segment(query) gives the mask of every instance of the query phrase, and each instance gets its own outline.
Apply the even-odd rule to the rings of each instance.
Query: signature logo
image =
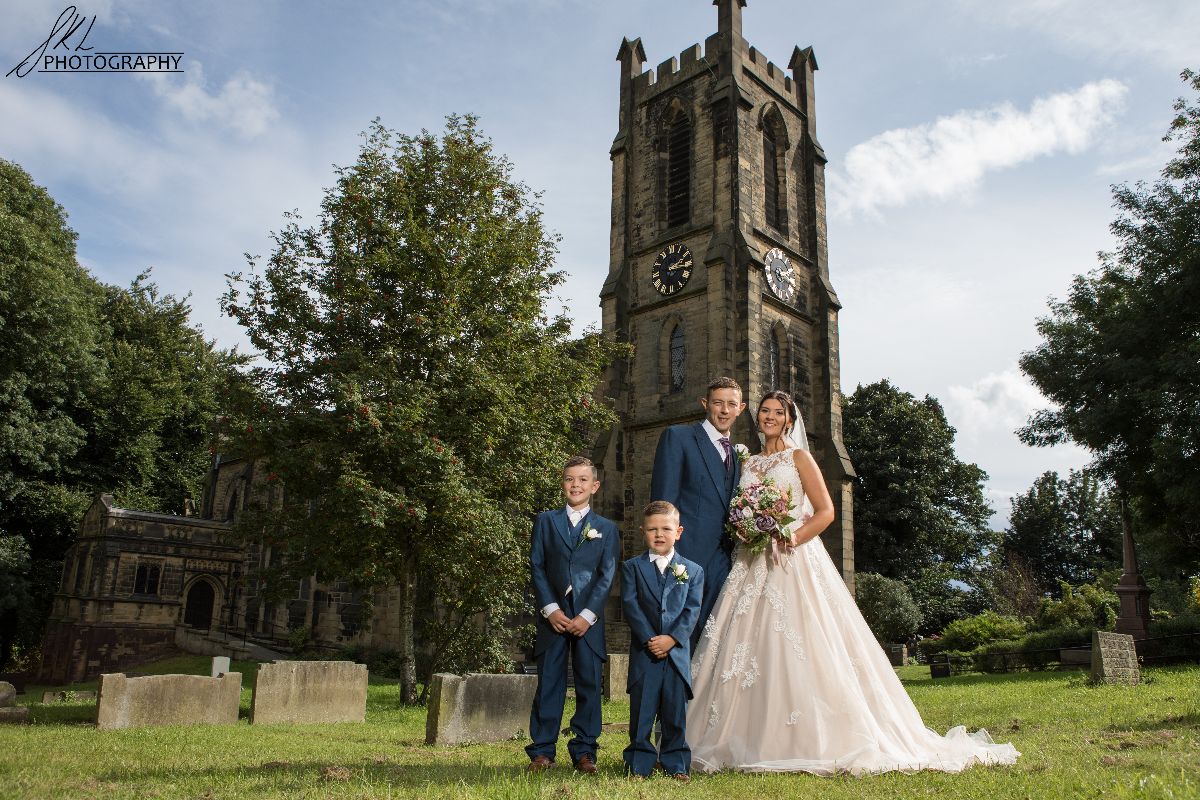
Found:
[[[185,72],[180,66],[184,52],[130,51],[97,51],[86,44],[98,15],[87,17],[79,13],[76,6],[70,5],[58,16],[48,36],[19,63],[7,72],[5,77],[14,76],[22,79],[32,72],[86,73],[95,72],[128,73]]]

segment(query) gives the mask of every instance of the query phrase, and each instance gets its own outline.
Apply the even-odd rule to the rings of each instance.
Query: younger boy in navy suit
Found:
[[[567,664],[569,655],[574,675],[576,710],[569,726],[573,734],[567,748],[576,770],[595,774],[597,739],[601,732],[602,668],[607,657],[604,630],[604,613],[619,557],[620,537],[616,524],[591,511],[589,502],[600,487],[597,470],[588,458],[573,457],[564,466],[562,484],[566,507],[540,513],[534,525],[531,552],[531,570],[538,614],[535,650],[538,672],[538,684],[530,716],[531,744],[526,747],[530,772],[540,772],[554,764],[567,687]]]
[[[666,773],[683,782],[690,780],[691,751],[685,739],[686,707],[692,695],[690,669],[692,632],[701,611],[704,583],[703,567],[678,555],[674,547],[682,532],[677,508],[667,501],[653,501],[644,508],[642,530],[649,550],[622,563],[622,598],[625,619],[631,630],[631,649],[627,684],[630,697],[630,743],[623,753],[627,771],[634,777],[648,777],[658,761]],[[662,725],[658,752],[650,740],[656,717]]]

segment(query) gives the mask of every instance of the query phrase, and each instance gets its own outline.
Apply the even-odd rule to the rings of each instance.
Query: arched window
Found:
[[[771,125],[764,125],[763,143],[764,153],[764,210],[767,223],[780,232],[787,232],[787,219],[786,198],[782,190],[783,181],[780,172],[780,165],[783,160]]]
[[[670,394],[680,393],[684,390],[685,376],[685,368],[686,354],[684,336],[682,325],[677,324],[671,334],[669,350],[670,354]]]
[[[768,356],[768,372],[769,386],[772,390],[781,388],[780,371],[781,362],[779,337],[773,329],[769,337]]]
[[[667,163],[665,180],[666,196],[667,226],[671,227],[690,222],[690,194],[692,127],[689,118],[681,109],[677,109],[667,133]]]
[[[763,173],[764,195],[764,217],[767,225],[782,233],[787,233],[786,159],[789,146],[786,127],[777,108],[771,106],[766,109],[761,120],[761,128],[763,132]]]

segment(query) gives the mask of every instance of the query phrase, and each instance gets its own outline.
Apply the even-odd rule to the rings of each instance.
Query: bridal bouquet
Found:
[[[762,552],[773,540],[783,543],[789,540],[783,529],[797,520],[788,514],[791,504],[791,489],[779,489],[772,478],[767,478],[760,482],[740,488],[732,500],[726,525],[730,534],[738,538],[754,553]]]

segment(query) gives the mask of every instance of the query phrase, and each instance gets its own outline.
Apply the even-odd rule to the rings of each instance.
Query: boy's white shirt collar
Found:
[[[586,516],[590,511],[590,503],[578,511],[574,509],[568,504],[565,505],[568,517],[572,525],[578,524],[579,520]]]
[[[647,551],[648,557],[660,571],[660,574],[664,572],[666,568],[674,559],[676,554],[674,547],[666,554],[660,555],[655,553],[651,550]],[[661,561],[658,559],[666,559]]]

